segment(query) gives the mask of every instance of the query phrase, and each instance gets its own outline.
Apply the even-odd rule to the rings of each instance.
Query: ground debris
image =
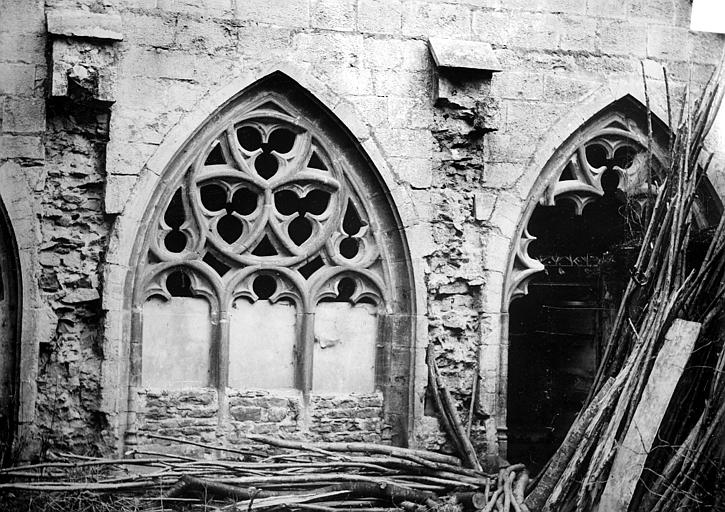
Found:
[[[464,467],[456,457],[433,452],[366,443],[311,443],[251,434],[241,447],[231,448],[176,439],[175,443],[196,445],[205,449],[205,459],[172,454],[129,452],[125,459],[106,459],[61,455],[47,462],[0,469],[0,506],[3,510],[76,511],[90,512],[103,511],[198,510],[221,511],[252,510],[355,510],[366,512],[381,510],[438,511],[492,510],[507,511],[518,505],[514,483],[525,471],[522,465],[502,467],[499,472],[489,473]]]

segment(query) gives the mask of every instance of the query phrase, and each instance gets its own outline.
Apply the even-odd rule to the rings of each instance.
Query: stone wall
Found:
[[[581,106],[628,93],[642,99],[641,63],[644,59],[651,101],[662,117],[665,88],[659,65],[667,66],[671,90],[679,96],[691,74],[694,90],[702,86],[722,51],[722,36],[688,32],[689,0],[554,1],[482,0],[458,1],[340,0],[48,0],[44,3],[0,0],[3,22],[0,32],[0,162],[4,176],[23,177],[33,211],[28,229],[20,229],[24,257],[41,265],[24,278],[33,282],[28,298],[24,348],[26,403],[34,404],[22,417],[40,433],[38,439],[70,449],[107,451],[117,448],[126,412],[128,314],[123,307],[127,271],[122,256],[133,239],[134,224],[143,212],[131,211],[171,156],[165,150],[176,133],[190,133],[230,84],[250,81],[272,70],[293,68],[310,83],[321,84],[313,92],[349,126],[377,167],[386,169],[406,227],[413,260],[420,272],[415,285],[419,313],[413,402],[414,444],[435,448],[445,445],[431,410],[425,407],[425,346],[435,345],[441,369],[467,420],[473,377],[477,369],[482,378],[472,427],[480,450],[493,450],[505,405],[500,402],[500,381],[505,372],[505,348],[501,343],[503,286],[511,236],[541,166],[563,140],[595,112]],[[74,40],[112,53],[118,74],[109,77],[111,96],[44,100],[54,79],[46,54],[45,13],[65,10],[120,18],[122,40],[106,42],[86,35]],[[374,398],[316,399],[302,431],[314,438],[384,440],[388,437]],[[463,75],[451,86],[456,96],[436,97],[439,78],[426,44],[431,35],[490,43],[503,71],[492,76]],[[203,414],[215,414],[215,393],[201,396],[142,395],[144,428],[180,432],[193,428],[198,439],[213,440],[220,427]],[[229,429],[281,432],[300,421],[293,398],[284,405],[259,406],[241,404],[282,398],[231,396]],[[4,203],[12,201],[5,189],[0,191]]]
[[[142,392],[139,435],[150,434],[212,444],[223,438],[230,446],[248,444],[243,435],[250,433],[286,437],[291,435],[317,441],[343,442],[347,441],[382,442],[389,436],[382,420],[382,394],[335,396],[315,396],[306,410],[306,418],[302,395],[294,392],[283,394],[260,390],[256,391],[228,391],[226,399],[229,403],[221,407],[216,389],[172,392]],[[161,446],[187,454],[204,452],[199,446],[177,444],[163,439],[153,438],[143,442],[144,449],[156,449]],[[222,414],[225,418],[220,422],[220,411],[228,407],[228,412]]]

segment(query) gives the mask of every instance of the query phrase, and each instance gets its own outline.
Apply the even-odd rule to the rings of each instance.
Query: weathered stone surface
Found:
[[[45,102],[40,99],[31,99],[19,97],[9,97],[4,101],[2,116],[2,131],[13,133],[39,133],[45,131]]]
[[[356,8],[356,0],[312,0],[310,5],[311,17],[311,26],[318,28],[322,28],[336,30],[354,30],[355,26]]]
[[[94,43],[68,40],[55,40],[52,44],[52,58],[51,96],[66,96],[70,94],[87,95],[96,100],[109,102],[115,100],[115,92],[117,76],[116,62],[117,58],[116,50],[103,45],[99,45]]]
[[[272,304],[267,301],[262,301],[252,304],[243,299],[235,301],[231,314],[230,325],[229,382],[231,387],[242,389],[255,388],[282,389],[294,387],[294,352],[296,340],[296,311],[294,306],[287,304]],[[269,318],[274,318],[275,322],[270,322]]]
[[[6,158],[17,158],[42,160],[45,155],[44,148],[40,138],[36,136],[16,135],[0,135],[0,153]]]
[[[3,71],[0,75],[0,94],[8,95],[27,96],[33,96],[36,90],[35,83],[36,68],[35,65],[26,63],[3,63]]]
[[[315,314],[315,341],[313,357],[313,389],[320,393],[348,392],[361,393],[372,393],[375,388],[376,339],[378,326],[376,308],[365,304],[353,305],[340,302],[319,304]]]
[[[402,0],[360,0],[358,3],[358,29],[365,32],[392,34],[400,33],[402,26],[402,20],[403,4]]]
[[[242,21],[249,20],[269,23],[277,25],[304,27],[309,26],[310,17],[309,4],[306,0],[250,0],[236,3],[236,17]]]
[[[142,368],[142,384],[149,388],[174,390],[187,388],[204,387],[210,384],[210,373],[209,360],[211,351],[212,337],[210,306],[206,299],[186,297],[173,297],[167,301],[152,299],[146,302],[143,307],[143,339],[148,341],[144,346]]]
[[[451,4],[429,1],[414,0],[406,3],[403,13],[402,28],[404,34],[411,36],[433,36],[466,37],[470,32],[470,23],[471,15],[470,10]]]

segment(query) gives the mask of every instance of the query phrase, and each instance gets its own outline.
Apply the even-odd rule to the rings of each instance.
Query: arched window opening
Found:
[[[170,166],[169,187],[158,192],[155,207],[139,247],[135,297],[136,309],[141,311],[132,345],[132,361],[141,361],[132,371],[132,386],[157,391],[180,391],[209,387],[223,393],[300,391],[305,398],[312,394],[382,394],[398,404],[407,402],[409,375],[394,379],[391,372],[409,368],[410,359],[403,349],[411,344],[412,306],[406,291],[411,289],[406,248],[388,192],[351,135],[326,110],[283,74],[275,74],[247,90],[202,128]],[[393,426],[393,440],[404,439],[405,409],[386,411],[386,421]],[[231,417],[247,419],[247,413],[232,404]],[[228,417],[229,411],[218,411],[219,418]]]
[[[622,103],[618,112],[603,115],[573,135],[550,161],[542,175],[547,181],[537,204],[531,206],[524,217],[509,280],[509,330],[507,400],[508,459],[525,462],[532,471],[540,470],[563,440],[591,387],[608,334],[639,249],[652,197],[666,167],[666,138],[654,136],[652,154],[648,154],[646,127],[636,109]],[[704,200],[697,208],[701,228],[708,225],[708,206]]]
[[[19,313],[18,263],[13,233],[4,206],[0,199],[0,463],[12,463],[13,438],[16,430],[19,388]]]
[[[637,254],[636,236],[632,237],[623,214],[625,207],[624,202],[606,195],[590,203],[578,215],[572,202],[560,201],[554,206],[537,206],[529,222],[529,231],[537,239],[529,245],[529,254],[543,264],[544,269],[529,280],[527,294],[512,302],[509,311],[509,358],[510,362],[508,399],[509,445],[508,455],[512,460],[523,461],[535,470],[540,469],[563,439],[586,397],[594,378],[603,346],[628,276],[627,271]]]

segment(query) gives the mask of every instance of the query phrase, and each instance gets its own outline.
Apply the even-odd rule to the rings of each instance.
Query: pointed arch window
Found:
[[[667,170],[667,130],[654,119],[655,127],[652,141],[648,141],[646,115],[641,106],[625,99],[611,106],[572,135],[546,164],[519,224],[506,285],[508,307],[507,380],[504,384],[508,407],[506,416],[508,455],[539,470],[562,441],[590,389],[609,330],[638,252],[648,215],[648,205]],[[695,206],[698,229],[705,228],[719,214],[716,200],[712,201],[703,182],[699,201]]]
[[[399,349],[410,345],[411,300],[405,246],[387,190],[346,130],[309,97],[291,87],[289,79],[276,86],[273,81],[241,96],[194,137],[172,163],[165,188],[159,192],[139,249],[134,293],[137,315],[132,343],[132,381],[137,387],[176,390],[197,387],[252,389],[298,389],[305,393],[369,393],[381,389],[387,398],[396,394],[398,405],[407,394],[409,354]],[[407,374],[393,384],[392,371],[404,369]]]

